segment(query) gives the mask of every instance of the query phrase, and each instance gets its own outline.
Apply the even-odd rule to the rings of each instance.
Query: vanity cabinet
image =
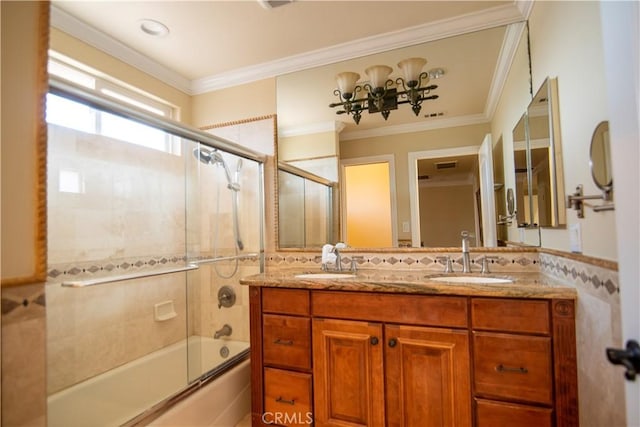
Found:
[[[476,423],[478,427],[501,425],[516,425],[524,427],[578,426],[577,379],[574,304],[572,300],[550,300],[483,298],[471,298],[471,325],[473,341],[474,402]]]
[[[530,299],[295,289],[255,286],[250,289],[252,357],[252,417],[254,426],[274,425],[308,425],[311,419],[314,426],[453,426],[551,426],[562,427],[578,425],[575,344],[574,301],[561,299]]]

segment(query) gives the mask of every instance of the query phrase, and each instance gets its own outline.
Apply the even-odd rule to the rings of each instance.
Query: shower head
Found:
[[[214,151],[202,147],[198,147],[193,150],[193,155],[204,164],[210,164],[212,160],[212,154]]]
[[[215,149],[209,149],[201,146],[194,149],[192,154],[204,164],[209,164],[213,165],[218,164],[222,166],[227,180],[227,187],[231,190],[238,192],[240,188],[238,183],[239,175],[242,165],[242,161],[239,157],[235,174],[235,182],[231,177],[229,169],[221,153]]]

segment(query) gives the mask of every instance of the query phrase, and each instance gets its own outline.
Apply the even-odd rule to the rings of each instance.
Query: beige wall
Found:
[[[199,128],[211,125],[238,121],[275,114],[276,110],[276,78],[270,78],[238,86],[192,96],[192,125]]]
[[[479,146],[486,134],[490,132],[490,127],[488,123],[484,124],[473,125],[411,133],[393,135],[389,136],[347,141],[340,141],[340,159],[347,159],[387,154],[391,154],[395,157],[396,179],[396,191],[398,234],[398,240],[411,240],[411,232],[402,232],[402,222],[411,222],[408,165],[408,153],[420,151],[470,146]]]
[[[600,194],[591,177],[589,166],[589,149],[592,133],[599,122],[608,119],[606,92],[604,77],[604,61],[599,6],[598,2],[535,2],[530,19],[532,68],[532,76],[534,91],[541,85],[547,76],[557,76],[558,82],[561,133],[563,149],[566,194],[572,194],[578,184],[584,185],[584,194]],[[615,228],[615,211],[597,213],[586,207],[584,219],[578,219],[575,211],[567,211],[567,225],[579,223],[582,229],[583,254],[613,260],[617,259]],[[569,251],[569,229],[543,229],[541,238],[543,247]]]
[[[171,105],[178,110],[177,120],[187,123],[191,123],[191,97],[184,93],[137,69],[55,28],[51,28],[50,41],[51,49],[70,58],[78,61],[85,65],[105,74],[105,75],[138,89],[154,97]]]
[[[278,142],[278,150],[279,160],[284,161],[288,161],[333,156],[338,155],[338,139],[335,131],[325,132],[305,135],[301,135],[286,137],[279,137]]]
[[[421,240],[425,247],[455,247],[460,246],[460,230],[467,230],[474,234],[475,226],[475,201],[473,184],[467,184],[438,186],[434,185],[420,186],[419,192],[420,208],[420,220]]]

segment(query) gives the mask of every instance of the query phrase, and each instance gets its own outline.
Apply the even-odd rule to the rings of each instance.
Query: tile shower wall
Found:
[[[177,155],[50,125],[49,186],[49,262],[47,290],[48,354],[47,361],[49,394],[63,389],[193,335],[211,336],[227,322],[234,329],[231,339],[248,342],[248,291],[237,283],[240,276],[259,273],[259,261],[241,260],[235,275],[225,280],[234,270],[235,264],[201,264],[198,270],[79,288],[63,287],[62,282],[184,266],[187,261],[235,255],[232,192],[228,188],[224,169],[220,165],[203,165],[192,154],[195,143],[182,140],[184,155]],[[258,163],[243,159],[240,165],[239,221],[244,252],[260,252],[260,244],[259,173]],[[218,308],[217,291],[224,284],[236,290],[237,299],[234,308]],[[163,321],[154,319],[154,305],[171,300],[177,316]],[[238,158],[225,153],[224,157],[233,175],[238,168]]]
[[[193,155],[186,158],[188,175],[187,212],[187,247],[189,259],[204,259],[242,254],[257,253],[261,252],[261,235],[256,231],[261,229],[261,216],[258,208],[259,192],[259,169],[257,163],[244,159],[240,163],[238,182],[240,189],[238,195],[238,222],[243,249],[236,251],[235,245],[233,201],[234,193],[228,188],[224,168],[220,165],[206,165],[199,162]],[[232,261],[213,264],[201,264],[199,271],[191,273],[188,292],[191,330],[190,334],[210,337],[227,323],[233,328],[233,334],[228,339],[249,342],[249,319],[248,288],[239,285],[239,279],[243,276],[259,273],[260,269],[259,261],[244,259],[238,262],[236,271],[236,263]],[[218,307],[218,291],[224,285],[232,287],[236,294],[236,304],[232,307]],[[238,169],[238,157],[228,154],[223,155],[233,179]],[[190,183],[201,183],[194,186]]]
[[[49,265],[47,286],[47,355],[48,393],[55,392],[185,338],[186,313],[185,272],[81,288],[62,287],[61,282],[101,276],[126,274],[143,269],[184,265],[185,243],[185,189],[184,162],[181,156],[50,125],[48,170]],[[174,302],[176,317],[163,322],[154,321],[154,304],[169,300]]]

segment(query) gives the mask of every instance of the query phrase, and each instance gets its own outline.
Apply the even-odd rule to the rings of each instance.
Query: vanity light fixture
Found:
[[[380,113],[386,121],[391,111],[397,109],[399,104],[409,103],[415,115],[419,115],[423,101],[437,99],[438,95],[430,95],[431,90],[437,89],[437,85],[426,85],[430,79],[430,73],[421,71],[427,61],[422,58],[408,58],[398,63],[398,68],[403,72],[403,77],[399,77],[394,81],[388,77],[394,69],[385,65],[376,65],[369,67],[365,70],[369,81],[361,85],[357,85],[360,75],[354,72],[340,72],[336,77],[338,88],[333,93],[339,98],[340,102],[329,104],[330,108],[341,108],[335,113],[351,115],[356,125],[360,122],[362,111],[367,111],[371,113]],[[440,78],[445,72],[440,69],[442,73],[433,78]],[[360,98],[357,97],[359,92],[363,92]]]
[[[140,29],[145,33],[154,37],[164,37],[169,34],[169,28],[164,24],[158,21],[150,19],[141,19],[139,22]]]

